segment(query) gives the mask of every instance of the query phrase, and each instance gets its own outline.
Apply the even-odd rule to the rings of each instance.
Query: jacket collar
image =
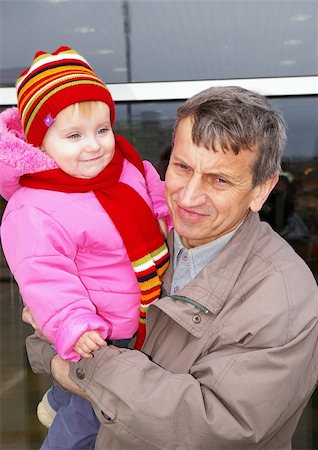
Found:
[[[26,142],[23,132],[22,127],[17,108],[13,107],[7,109],[0,113],[0,172],[6,175],[0,178],[0,194],[7,199],[19,188],[18,180],[20,176],[29,173],[33,173],[55,168],[57,167],[56,163],[47,155],[37,148]]]
[[[178,297],[187,297],[205,308],[213,314],[218,314],[222,308],[230,293],[238,277],[247,258],[253,247],[258,235],[260,227],[260,221],[258,213],[250,212],[245,220],[229,242],[219,254],[196,276],[194,280],[187,285],[178,293]],[[165,275],[163,287],[166,293],[170,292],[172,278],[173,268],[171,263]],[[168,237],[168,244],[173,260],[173,234],[171,231]]]

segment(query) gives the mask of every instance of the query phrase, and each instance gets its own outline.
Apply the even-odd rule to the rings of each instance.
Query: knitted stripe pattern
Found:
[[[140,322],[144,324],[146,323],[146,316],[149,305],[160,296],[160,287],[162,278],[169,264],[169,256],[166,244],[163,244],[161,247],[142,258],[136,261],[132,261],[132,265],[136,275],[140,287],[141,293]],[[154,271],[154,265],[156,268],[156,274]]]
[[[65,46],[59,48],[52,54],[39,51],[35,55],[32,65],[21,74],[16,83],[18,106],[20,116],[26,140],[36,146],[40,146],[47,130],[53,123],[58,113],[70,105],[84,101],[103,101],[110,107],[110,115],[112,124],[114,123],[115,109],[113,100],[105,84],[94,72],[86,60],[74,50]]]

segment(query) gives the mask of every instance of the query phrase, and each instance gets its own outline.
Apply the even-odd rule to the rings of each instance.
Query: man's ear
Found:
[[[255,212],[261,211],[260,210],[267,199],[270,193],[273,189],[277,183],[279,179],[279,175],[275,175],[270,178],[264,182],[256,186],[253,190],[253,196],[252,200],[250,204],[250,209]]]

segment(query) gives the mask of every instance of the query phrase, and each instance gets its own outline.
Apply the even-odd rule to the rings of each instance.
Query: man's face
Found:
[[[192,141],[192,118],[186,118],[179,125],[176,131],[175,140],[172,153],[165,180],[166,190],[166,196],[176,230],[181,237],[184,245],[188,248],[199,246],[212,241],[232,231],[243,221],[249,210],[259,211],[271,190],[277,182],[277,177],[272,178],[264,183],[252,189],[252,174],[251,170],[256,151],[242,150],[237,156],[231,151],[222,152],[221,146],[216,153],[201,146],[196,146]]]

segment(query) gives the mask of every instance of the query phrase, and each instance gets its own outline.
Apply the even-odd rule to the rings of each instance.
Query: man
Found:
[[[146,449],[214,450],[223,449],[291,449],[291,439],[300,416],[314,388],[317,378],[318,354],[318,295],[316,282],[307,266],[288,244],[265,223],[260,221],[258,212],[277,182],[285,139],[285,122],[264,97],[238,87],[208,89],[191,98],[178,110],[171,157],[166,176],[166,195],[176,229],[167,237],[171,253],[171,263],[163,283],[164,296],[150,306],[147,318],[147,338],[141,351],[107,347],[95,353],[94,359],[80,361],[69,365],[56,356],[52,348],[36,338],[29,339],[27,345],[29,358],[34,371],[49,372],[51,363],[53,376],[63,386],[89,398],[101,422],[95,449]]]

